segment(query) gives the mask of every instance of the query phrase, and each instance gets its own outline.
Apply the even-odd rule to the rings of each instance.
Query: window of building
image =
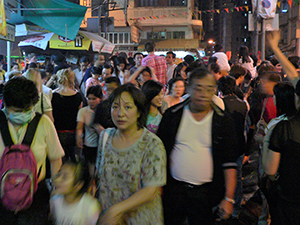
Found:
[[[185,39],[185,32],[183,31],[177,31],[173,32],[173,39]]]
[[[159,1],[157,0],[138,0],[138,7],[142,7],[155,6],[159,6]]]
[[[187,6],[187,0],[168,0],[168,6]]]
[[[172,39],[172,32],[167,32],[166,40],[167,39]]]

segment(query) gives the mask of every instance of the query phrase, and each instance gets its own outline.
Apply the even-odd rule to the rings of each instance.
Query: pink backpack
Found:
[[[27,209],[32,205],[33,198],[38,186],[38,182],[37,163],[34,155],[30,147],[38,125],[41,115],[37,113],[34,118],[28,125],[28,127],[22,143],[17,145],[13,144],[9,130],[7,121],[5,115],[1,109],[0,112],[0,127],[2,138],[6,147],[2,155],[0,162],[0,193],[1,203],[6,209],[16,212]],[[41,167],[39,171],[40,174]]]

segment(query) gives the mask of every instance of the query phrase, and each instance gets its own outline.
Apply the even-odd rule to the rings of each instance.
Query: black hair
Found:
[[[208,69],[214,73],[221,73],[221,70],[219,64],[215,63],[210,63],[208,67]]]
[[[114,70],[114,69],[109,63],[105,63],[103,66],[103,70],[104,68],[107,69],[111,69],[111,74],[113,74]]]
[[[37,64],[35,62],[31,62],[28,67],[29,68],[34,68],[34,69],[38,68]]]
[[[94,85],[96,86],[92,86],[88,88],[86,96],[88,97],[89,94],[91,94],[98,98],[102,99],[103,95],[103,93],[101,85]]]
[[[217,57],[213,56],[209,58],[208,61],[208,65],[213,63],[217,63],[218,59]]]
[[[280,63],[274,56],[270,61],[271,62],[273,66],[275,66]]]
[[[112,76],[105,79],[105,84],[114,83],[118,84],[117,85],[117,86],[121,86],[120,79],[118,77]]]
[[[173,59],[174,59],[176,58],[176,54],[172,51],[168,51],[166,54],[166,55],[171,54]]]
[[[39,98],[38,91],[36,86],[34,82],[25,78],[26,77],[18,77],[16,76],[9,80],[5,85],[3,91],[3,100],[5,104],[6,107],[14,107],[26,110],[33,106],[38,102]]]
[[[147,42],[145,45],[145,50],[149,53],[154,51],[156,44],[153,42]]]
[[[140,73],[147,72],[151,75],[152,75],[152,71],[151,70],[147,65],[146,68],[141,71],[142,72]]]
[[[96,74],[101,75],[102,73],[102,68],[97,67],[93,66],[95,67],[92,67],[91,72],[92,74]]]
[[[220,44],[216,44],[214,47],[214,48],[216,52],[220,52],[223,48],[224,47]]]
[[[220,78],[217,83],[218,85],[218,90],[222,92],[224,94],[222,95],[227,95],[235,93],[234,92],[234,90],[236,85],[236,81],[234,77],[230,76],[224,76]]]
[[[146,101],[147,111],[148,113],[146,114],[149,114],[150,107],[152,99],[156,97],[161,91],[163,89],[163,85],[159,82],[153,80],[149,80],[145,82],[142,87],[141,90],[144,94],[146,98],[147,102]],[[160,108],[159,111],[161,111]]]
[[[117,61],[117,65],[124,64],[125,64],[125,68],[124,66],[125,69],[127,65],[126,58],[125,58],[122,56],[117,56],[116,60],[117,59],[116,63]]]
[[[145,127],[147,119],[147,111],[145,106],[146,102],[146,98],[143,92],[136,87],[132,84],[131,83],[127,83],[127,84],[122,85],[115,89],[109,97],[109,101],[111,105],[116,99],[120,98],[123,92],[126,92],[130,94],[130,95],[133,99],[134,103],[138,110],[140,114],[139,118],[137,120],[137,124],[139,129]]]
[[[249,50],[247,46],[246,46],[241,46],[239,52],[239,59],[242,59],[242,63],[247,63],[252,61],[250,61]]]
[[[191,72],[190,76],[188,78],[188,86],[191,86],[193,82],[194,79],[201,79],[210,75],[212,76],[216,83],[215,77],[206,69],[202,68],[199,68]]]
[[[82,56],[79,61],[79,63],[84,63],[82,62],[86,63],[89,63],[89,60],[87,56]]]
[[[230,75],[236,79],[237,79],[242,76],[245,76],[247,73],[247,69],[246,69],[242,66],[240,65],[242,64],[237,64],[237,63],[233,65],[230,70],[229,75]]]
[[[138,52],[134,54],[133,58],[136,59],[134,58],[138,55],[140,55],[145,56],[140,52]]]
[[[83,185],[79,191],[78,190],[78,195],[81,195],[87,192],[89,188],[91,180],[91,176],[89,171],[89,167],[87,163],[83,161],[79,161],[79,162],[73,160],[69,160],[63,163],[65,164],[62,165],[70,165],[74,170],[74,174],[75,178],[74,181],[74,185],[79,184],[77,183],[83,182]]]
[[[191,55],[187,55],[184,57],[184,61],[189,65],[193,62],[195,61],[193,56]]]
[[[65,57],[59,52],[55,53],[54,52],[51,56],[51,61],[52,61],[56,64],[58,65],[64,63]]]
[[[295,90],[293,86],[288,82],[280,82],[276,84],[273,89],[275,97],[276,106],[277,110],[277,116],[279,116],[285,114],[289,117],[290,117],[296,114],[297,110],[296,111],[295,100]]]
[[[185,71],[187,73],[192,71],[198,68],[206,68],[206,67],[205,63],[203,59],[197,59],[188,66]]]
[[[129,57],[128,60],[128,64],[131,66],[135,66],[135,62],[133,58],[134,57]]]
[[[180,77],[181,77],[181,74],[180,73],[182,69],[184,66],[186,67],[190,66],[185,62],[182,62],[178,64],[175,68],[173,74],[173,78]]]
[[[291,56],[289,57],[288,58],[288,59],[293,65],[296,69],[299,69],[299,65],[300,57],[298,56]]]
[[[182,81],[184,83],[184,87],[186,83],[185,81],[186,80],[181,77],[176,77],[171,79],[170,79],[168,83],[169,91],[170,95],[172,93],[172,89],[174,84],[179,81]]]

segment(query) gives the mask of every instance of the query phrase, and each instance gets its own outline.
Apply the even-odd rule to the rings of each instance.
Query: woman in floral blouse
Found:
[[[159,138],[144,127],[147,118],[147,114],[144,107],[146,99],[141,91],[131,84],[125,84],[116,89],[112,94],[110,98],[112,119],[117,128],[107,129],[102,132],[100,136],[96,166],[96,174],[99,180],[98,184],[99,188],[99,200],[104,210],[97,223],[103,225],[120,224],[131,224],[135,225],[152,224],[158,225],[163,224],[163,215],[160,189],[166,182],[166,158],[164,146]]]

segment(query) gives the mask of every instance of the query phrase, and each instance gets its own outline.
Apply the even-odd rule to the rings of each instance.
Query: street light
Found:
[[[214,42],[211,38],[209,41],[208,39],[208,44],[213,44]]]

